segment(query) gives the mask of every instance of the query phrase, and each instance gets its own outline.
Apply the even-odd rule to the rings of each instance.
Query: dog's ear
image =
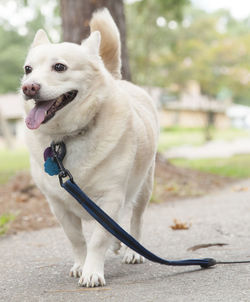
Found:
[[[32,48],[37,46],[40,45],[45,44],[49,44],[50,42],[46,33],[43,29],[39,29],[36,34],[33,41],[31,46]]]
[[[93,31],[88,38],[82,41],[81,45],[88,48],[91,54],[99,55],[100,46],[101,42],[101,35],[99,31]]]

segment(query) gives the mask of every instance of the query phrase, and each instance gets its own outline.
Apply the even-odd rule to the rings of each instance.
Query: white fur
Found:
[[[128,82],[117,79],[117,69],[120,63],[120,57],[114,56],[112,64],[107,64],[109,58],[98,54],[99,48],[109,44],[108,35],[114,33],[117,38],[115,47],[120,50],[120,42],[117,29],[108,12],[104,10],[95,14],[93,18],[106,19],[105,28],[96,28],[89,38],[80,45],[69,43],[51,44],[43,30],[38,32],[26,59],[26,65],[31,65],[34,71],[23,78],[22,84],[35,83],[41,84],[40,95],[45,100],[52,99],[72,89],[78,89],[78,94],[72,102],[56,113],[52,119],[35,130],[26,130],[27,144],[30,151],[31,170],[33,177],[40,189],[45,194],[53,212],[61,224],[72,245],[75,259],[75,263],[70,272],[71,276],[80,277],[79,284],[86,287],[101,286],[105,284],[104,273],[104,261],[106,252],[112,240],[112,236],[96,223],[90,239],[86,244],[82,231],[84,231],[84,221],[90,218],[83,208],[67,193],[60,187],[57,176],[51,177],[43,171],[43,152],[52,140],[57,141],[63,140],[67,147],[67,154],[64,160],[64,165],[72,174],[77,184],[105,211],[118,222],[123,213],[125,204],[133,203],[133,210],[130,233],[139,240],[141,233],[142,216],[152,191],[154,168],[158,131],[157,115],[154,103],[144,90]],[[134,252],[127,250],[123,259],[125,263],[139,263],[145,260]],[[57,73],[51,69],[52,65],[59,62],[65,64],[69,67],[64,73]],[[33,100],[23,102],[27,113],[33,105]],[[106,41],[102,39],[105,30]],[[95,19],[90,22],[95,23]]]

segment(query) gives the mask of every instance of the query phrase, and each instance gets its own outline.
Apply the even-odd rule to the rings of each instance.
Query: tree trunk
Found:
[[[99,8],[106,7],[108,8],[118,27],[120,32],[121,40],[122,72],[123,78],[127,80],[131,80],[131,75],[129,65],[128,55],[126,45],[126,27],[123,0],[61,0],[61,12],[63,32],[63,40],[70,42],[79,43],[89,35],[90,31],[89,24],[93,11]]]

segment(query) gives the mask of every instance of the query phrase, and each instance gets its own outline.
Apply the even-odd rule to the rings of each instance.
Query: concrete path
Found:
[[[125,301],[156,302],[203,301],[250,302],[250,265],[223,265],[205,270],[194,267],[168,267],[148,262],[140,265],[129,265],[121,264],[121,256],[115,256],[109,252],[105,266],[107,286],[103,288],[92,289],[78,288],[76,279],[68,277],[68,273],[71,266],[72,256],[69,244],[60,228],[53,228],[34,232],[24,233],[0,239],[0,301],[26,302],[93,301],[114,301],[121,302]],[[161,256],[171,259],[202,257],[213,257],[218,260],[250,260],[250,180],[232,188],[203,198],[150,205],[145,216],[143,244],[150,249]],[[192,224],[188,230],[173,231],[170,227],[175,219]],[[224,243],[228,245],[205,248],[194,251],[187,250],[192,246],[212,243]]]
[[[193,146],[185,145],[187,146],[174,147],[165,152],[164,155],[167,158],[185,158],[189,159],[210,158],[221,158],[230,157],[239,154],[250,154],[250,138],[240,138],[232,141],[214,140],[203,145],[199,146]]]

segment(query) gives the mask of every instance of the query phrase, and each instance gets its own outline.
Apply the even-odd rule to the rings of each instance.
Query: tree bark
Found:
[[[121,46],[122,68],[122,74],[123,78],[127,80],[131,80],[131,75],[129,65],[128,55],[126,45],[126,27],[123,0],[61,0],[61,12],[63,32],[63,40],[69,42],[80,43],[84,39],[88,37],[90,32],[89,24],[92,14],[96,9],[104,7],[108,8],[113,18],[119,29],[121,38]]]

